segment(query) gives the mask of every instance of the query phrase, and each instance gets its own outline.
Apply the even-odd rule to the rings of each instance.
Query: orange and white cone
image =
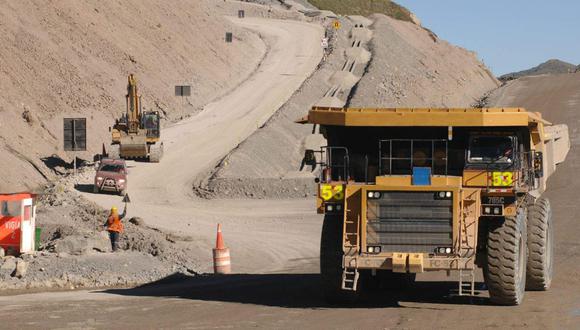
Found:
[[[213,249],[214,273],[217,274],[227,274],[231,273],[231,269],[230,256],[229,249],[225,245],[223,240],[221,228],[221,224],[218,224],[217,233],[216,244],[216,248]]]

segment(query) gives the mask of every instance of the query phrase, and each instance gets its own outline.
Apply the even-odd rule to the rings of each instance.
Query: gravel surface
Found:
[[[130,286],[152,282],[177,272],[192,275],[196,274],[199,267],[198,255],[194,251],[198,248],[192,237],[162,231],[148,227],[144,219],[130,218],[131,210],[130,204],[128,215],[123,221],[125,226],[125,233],[121,235],[120,244],[121,251],[113,253],[108,235],[103,225],[109,212],[81,196],[73,189],[72,176],[54,185],[47,186],[40,197],[37,207],[37,227],[42,228],[41,243],[38,252],[32,255],[23,255],[19,257],[9,256],[0,259],[0,290],[9,290],[34,289],[38,290]],[[22,274],[17,271],[20,263],[26,268]]]

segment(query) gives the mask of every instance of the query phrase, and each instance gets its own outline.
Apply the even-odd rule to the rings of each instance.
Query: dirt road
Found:
[[[437,329],[488,328],[578,329],[580,325],[580,246],[578,239],[580,232],[576,214],[580,179],[578,175],[580,132],[580,74],[563,76],[527,78],[512,83],[491,98],[494,105],[523,105],[533,110],[542,111],[548,119],[569,124],[573,146],[567,161],[551,179],[549,196],[553,204],[556,229],[556,271],[552,289],[547,292],[527,292],[523,305],[516,307],[490,306],[484,291],[476,298],[463,298],[452,296],[456,286],[455,277],[447,278],[442,274],[424,275],[413,292],[379,292],[365,298],[360,306],[352,308],[331,308],[324,303],[318,288],[317,263],[317,247],[320,222],[317,217],[310,215],[311,205],[305,200],[277,202],[220,201],[202,202],[181,196],[179,192],[187,192],[187,176],[174,173],[166,180],[176,185],[177,189],[160,192],[154,183],[142,185],[134,194],[136,201],[141,197],[167,194],[167,201],[161,199],[157,205],[141,205],[149,212],[170,212],[171,217],[160,217],[156,223],[169,228],[173,224],[188,231],[186,222],[200,219],[203,224],[195,224],[203,233],[214,228],[211,219],[222,219],[240,213],[240,220],[227,223],[240,231],[231,234],[234,244],[248,244],[241,257],[254,260],[259,264],[252,274],[242,274],[225,277],[183,277],[178,275],[163,282],[140,288],[91,292],[87,291],[33,294],[0,298],[0,318],[6,328],[42,327],[47,328],[157,328],[161,327],[205,329],[224,328],[423,328]],[[131,175],[160,180],[162,174],[147,170],[149,164],[139,164]],[[171,148],[185,155],[191,149],[169,144],[166,161],[171,158]],[[180,134],[207,142],[203,135],[184,129]],[[250,251],[264,251],[265,261],[260,262],[260,256]],[[199,143],[198,147],[212,157],[211,150]],[[286,264],[272,264],[275,255]],[[229,131],[228,125],[238,126],[227,122],[219,129]],[[197,172],[184,166],[184,171],[192,175]],[[235,127],[232,132],[246,132],[242,127]],[[177,206],[186,208],[178,214],[173,209]],[[208,117],[206,123],[221,125]],[[105,205],[113,200],[98,200]],[[188,124],[201,130],[205,125],[200,126]]]
[[[294,203],[279,201],[207,201],[193,197],[192,189],[194,180],[208,171],[222,158],[267,121],[275,111],[279,109],[314,71],[322,57],[322,50],[319,44],[323,33],[322,26],[295,21],[248,18],[242,20],[232,19],[234,23],[260,34],[269,48],[266,56],[253,75],[230,94],[206,106],[201,113],[165,129],[162,133],[166,153],[160,164],[130,162],[129,192],[132,201],[129,215],[142,217],[149,225],[162,229],[184,233],[193,237],[201,252],[199,257],[206,262],[208,271],[211,258],[211,246],[215,237],[216,223],[222,222],[228,245],[235,251],[238,266],[237,271],[275,270],[289,258],[302,258],[303,247],[291,248],[297,253],[281,259],[282,251],[290,248],[292,231],[302,239],[301,230],[290,229],[281,236],[276,231],[289,222],[295,224],[305,217],[312,218],[313,201],[304,201],[298,209]],[[83,190],[86,197],[107,208],[120,203],[121,197],[90,193],[91,182],[85,182]],[[264,245],[273,246],[264,252]],[[282,218],[284,222],[276,221]]]

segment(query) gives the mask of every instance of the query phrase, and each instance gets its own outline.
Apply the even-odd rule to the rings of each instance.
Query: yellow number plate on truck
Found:
[[[324,201],[335,200],[343,200],[344,198],[344,189],[343,185],[337,185],[324,184],[320,185],[320,196]]]
[[[503,187],[512,186],[513,182],[513,172],[493,172],[492,175],[492,186],[498,187]]]

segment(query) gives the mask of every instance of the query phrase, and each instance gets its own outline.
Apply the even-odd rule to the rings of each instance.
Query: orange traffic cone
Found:
[[[214,271],[215,274],[227,274],[231,273],[231,269],[230,256],[229,250],[225,245],[223,240],[221,228],[221,224],[218,224],[217,233],[216,244],[216,248],[213,249],[213,253]]]

